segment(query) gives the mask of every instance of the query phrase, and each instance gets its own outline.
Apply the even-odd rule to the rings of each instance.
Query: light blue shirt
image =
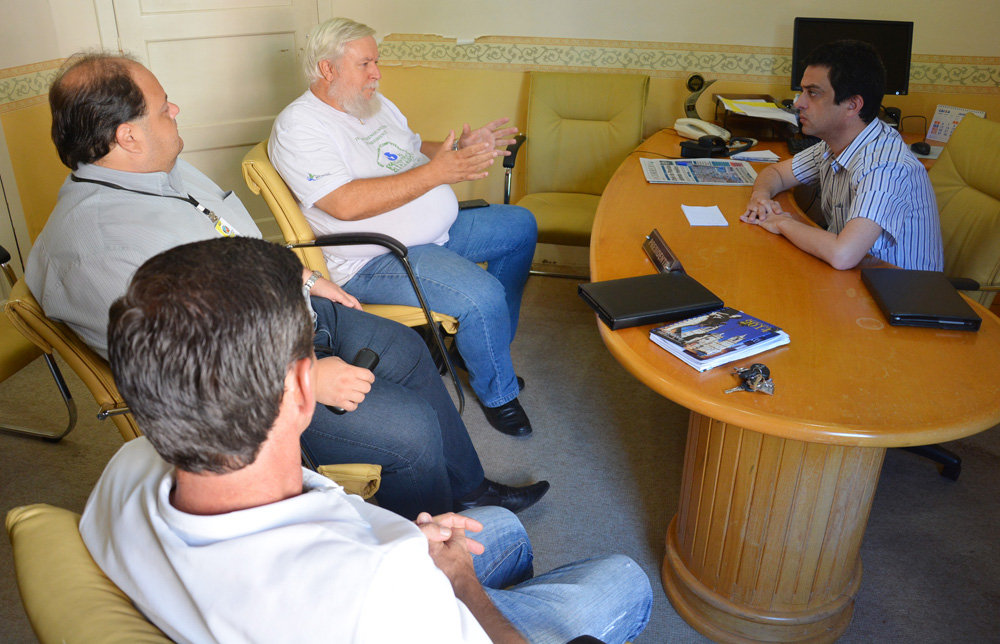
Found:
[[[902,268],[941,271],[944,267],[942,237],[934,192],[924,167],[912,154],[897,131],[876,118],[854,140],[843,152],[835,156],[824,141],[793,157],[792,170],[797,181],[807,185],[819,185],[822,197],[821,206],[830,231],[839,234],[849,220],[859,216],[869,219],[881,226],[882,231],[869,252],[875,257]]]
[[[258,238],[262,235],[247,211],[233,191],[224,191],[205,175],[186,162],[177,160],[170,173],[131,173],[88,164],[81,165],[63,184],[53,213],[32,247],[25,270],[26,283],[48,317],[66,322],[88,346],[107,358],[107,326],[110,305],[125,293],[132,275],[144,262],[159,253],[182,244],[220,236],[215,223],[190,203],[176,198],[190,195],[225,221],[240,235]],[[83,179],[96,180],[151,194],[146,195],[87,182],[73,182],[73,174]]]

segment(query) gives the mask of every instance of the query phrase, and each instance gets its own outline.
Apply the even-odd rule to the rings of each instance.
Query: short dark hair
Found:
[[[864,103],[859,115],[863,122],[869,123],[877,117],[885,93],[886,75],[885,67],[877,50],[870,44],[854,40],[841,40],[818,46],[805,58],[804,67],[814,66],[827,68],[831,85],[834,91],[834,101],[837,105],[854,95],[861,96]]]
[[[92,163],[107,155],[115,142],[117,127],[123,123],[136,120],[145,116],[147,107],[141,90],[132,77],[130,67],[137,62],[120,55],[100,52],[75,55],[64,65],[50,87],[49,102],[52,114],[52,138],[62,162],[72,170],[85,163]]]
[[[288,368],[297,361],[312,356],[312,325],[310,312],[302,293],[302,265],[291,251],[261,239],[220,238],[178,246],[149,259],[134,275],[126,293],[111,306],[108,336],[109,360],[118,387],[142,431],[159,454],[176,468],[191,472],[229,473],[253,463],[279,412]]]

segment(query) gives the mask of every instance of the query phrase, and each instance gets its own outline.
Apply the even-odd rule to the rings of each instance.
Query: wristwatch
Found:
[[[322,273],[320,271],[314,270],[306,281],[303,285],[303,295],[308,297],[310,292],[316,281],[322,277]]]

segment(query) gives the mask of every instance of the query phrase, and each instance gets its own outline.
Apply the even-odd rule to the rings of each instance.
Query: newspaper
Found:
[[[679,184],[748,186],[753,184],[757,174],[748,162],[722,159],[689,159],[681,160],[640,158],[640,163],[647,181],[651,183],[668,183]]]

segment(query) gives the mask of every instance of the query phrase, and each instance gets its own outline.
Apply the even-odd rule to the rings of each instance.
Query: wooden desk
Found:
[[[826,642],[835,640],[849,625],[861,577],[859,551],[886,447],[928,444],[965,437],[1000,424],[1000,320],[978,305],[974,305],[984,324],[978,333],[889,326],[861,282],[859,270],[838,271],[796,248],[785,239],[739,221],[750,194],[749,187],[703,187],[648,184],[643,177],[636,152],[625,160],[604,192],[593,227],[590,262],[593,281],[655,272],[640,247],[645,235],[656,226],[691,274],[731,306],[783,327],[791,337],[790,345],[700,374],[649,341],[650,325],[614,332],[598,322],[603,340],[616,359],[647,386],[691,410],[679,508],[668,529],[662,574],[665,590],[677,612],[702,634],[721,642]],[[731,368],[757,361],[768,364],[775,383],[775,395],[722,392],[738,383]],[[720,206],[729,227],[690,227],[681,211],[680,205]],[[679,157],[678,136],[663,130],[637,149]],[[794,207],[784,194],[779,199],[787,209]]]

